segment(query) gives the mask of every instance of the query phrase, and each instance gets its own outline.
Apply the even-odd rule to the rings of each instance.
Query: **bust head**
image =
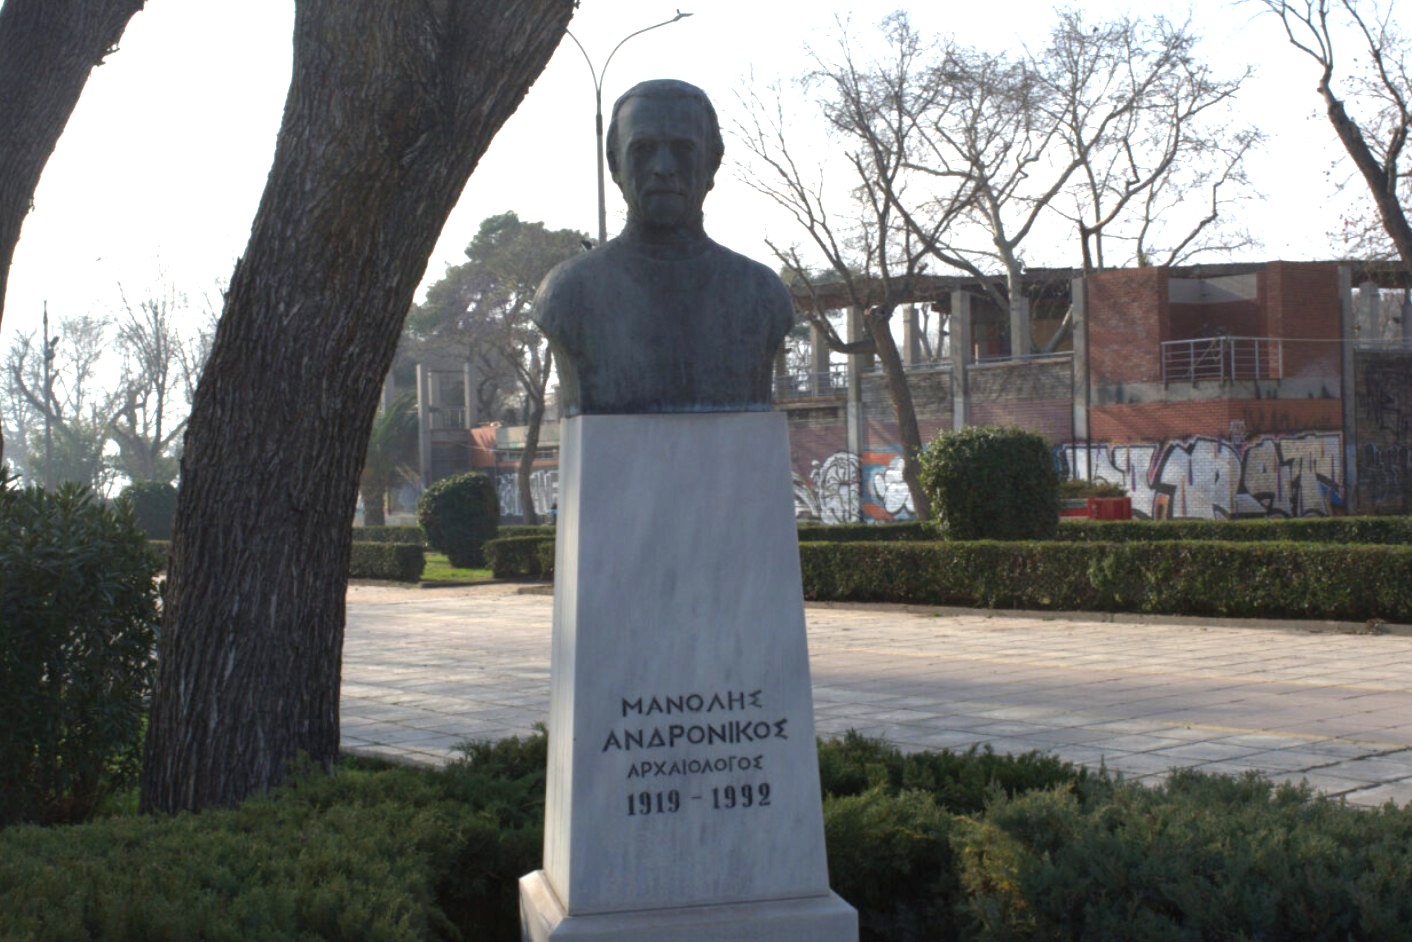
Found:
[[[716,113],[704,92],[691,84],[674,80],[655,80],[637,84],[622,95],[614,105],[606,140],[607,164],[628,205],[629,219],[648,233],[701,229],[702,206],[721,162],[724,147]]]

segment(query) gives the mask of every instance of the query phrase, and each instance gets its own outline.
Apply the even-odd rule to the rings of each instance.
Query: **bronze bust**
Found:
[[[702,206],[722,160],[723,142],[714,109],[703,91],[679,80],[655,80],[634,85],[614,105],[606,143],[608,166],[628,205],[628,221],[621,235],[589,252],[560,264],[541,282],[532,315],[551,342],[556,358],[564,415],[748,411],[769,410],[773,357],[793,321],[791,294],[771,269],[713,242],[704,232]]]

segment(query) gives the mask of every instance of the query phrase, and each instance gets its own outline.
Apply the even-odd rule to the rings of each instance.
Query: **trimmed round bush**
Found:
[[[494,484],[486,475],[478,472],[468,472],[437,481],[425,490],[418,501],[418,520],[432,549],[445,554],[454,568],[481,568],[485,566],[484,544],[498,535],[499,506]]]
[[[118,499],[130,503],[138,527],[151,539],[170,540],[177,504],[177,489],[173,484],[156,481],[137,481],[125,487]]]
[[[921,453],[921,485],[930,496],[939,531],[945,538],[965,540],[988,539],[1016,540],[1053,538],[1059,525],[1059,482],[1048,442],[1039,434],[1011,426],[981,426],[939,434]]]
[[[121,502],[110,511],[88,489],[67,483],[55,492],[0,486],[0,718],[0,826],[18,822],[61,823],[80,821],[90,816],[102,798],[134,782],[139,769],[146,698],[151,688],[158,621],[157,561],[128,504]]]

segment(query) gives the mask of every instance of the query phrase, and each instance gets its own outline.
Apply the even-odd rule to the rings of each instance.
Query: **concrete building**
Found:
[[[1412,512],[1412,319],[1405,276],[1393,266],[1274,262],[1255,264],[1109,270],[1090,274],[1036,269],[1026,275],[1035,355],[1008,357],[1008,313],[965,278],[926,278],[898,313],[900,346],[923,440],[965,425],[1014,424],[1041,432],[1054,444],[1055,460],[1065,476],[1121,482],[1141,517],[1243,517]],[[789,419],[797,517],[827,522],[903,520],[913,515],[901,474],[901,446],[885,379],[870,357],[831,355],[815,331],[795,352],[793,370],[783,354],[777,371],[776,405]],[[518,440],[514,429],[451,429],[456,410],[427,369],[424,464],[431,480],[464,467],[481,467],[501,478],[502,513],[520,515],[513,480]],[[550,422],[536,464],[536,507],[546,513],[555,500],[557,438]],[[845,333],[857,337],[862,312],[841,310]]]

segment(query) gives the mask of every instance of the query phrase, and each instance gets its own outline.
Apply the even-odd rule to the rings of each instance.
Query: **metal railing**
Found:
[[[798,371],[782,375],[776,374],[774,378],[774,395],[779,398],[789,398],[816,395],[828,395],[847,388],[848,384],[847,366],[840,365],[823,372]]]
[[[466,427],[464,408],[451,408],[439,406],[432,406],[428,408],[429,418],[429,427],[433,429],[462,429]]]
[[[1162,342],[1161,346],[1162,383],[1213,381],[1222,382],[1281,379],[1283,375],[1283,342],[1281,338],[1261,337],[1223,337],[1216,337]]]

